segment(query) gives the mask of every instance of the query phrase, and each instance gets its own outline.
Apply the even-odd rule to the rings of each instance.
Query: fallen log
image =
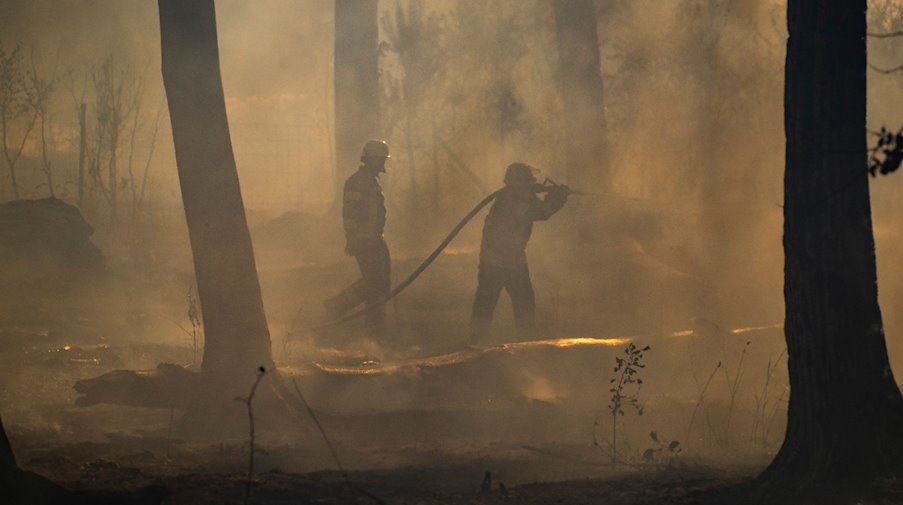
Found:
[[[305,395],[318,410],[336,413],[467,410],[472,409],[503,409],[524,401],[597,403],[609,379],[604,372],[624,345],[642,338],[643,343],[651,341],[656,352],[645,375],[669,386],[673,395],[687,394],[680,387],[678,378],[688,366],[678,357],[687,353],[688,338],[707,339],[705,331],[686,330],[660,338],[636,337],[605,339],[593,338],[565,338],[466,348],[459,351],[433,356],[381,362],[361,358],[350,362],[338,358],[324,362],[312,362],[299,367],[277,369],[279,376],[303,378],[300,383]],[[143,407],[185,409],[197,398],[201,387],[201,374],[174,364],[161,364],[154,370],[140,371],[116,370],[94,378],[77,381],[75,388],[81,395],[76,401],[77,406],[89,406],[103,403]],[[779,325],[723,330],[726,334],[747,338],[754,332],[761,338],[777,339]]]
[[[116,370],[94,378],[80,380],[75,383],[74,388],[81,396],[76,399],[76,406],[85,407],[102,403],[153,408],[176,408],[183,409],[189,405],[200,383],[200,373],[186,369],[178,364],[160,363],[155,370]]]

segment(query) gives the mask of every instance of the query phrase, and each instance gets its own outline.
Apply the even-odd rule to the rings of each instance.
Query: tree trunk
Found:
[[[159,0],[163,76],[170,113],[178,171],[193,257],[206,341],[203,357],[202,376],[205,383],[232,384],[249,387],[254,382],[258,366],[273,367],[270,340],[229,132],[219,65],[214,0]]]
[[[766,490],[795,494],[820,490],[827,493],[856,492],[857,486],[883,475],[899,475],[903,402],[889,366],[877,294],[876,268],[866,163],[866,0],[790,0],[788,6],[788,36],[785,91],[786,165],[784,215],[786,334],[791,390],[786,437],[780,452],[760,479]]]
[[[335,209],[341,210],[343,180],[357,169],[362,146],[369,138],[380,138],[378,62],[378,0],[335,0],[334,104],[335,108],[335,133],[336,165],[335,169],[336,201]]]
[[[10,443],[0,418],[0,503],[15,505],[37,505],[55,503],[67,503],[67,495],[64,489],[41,476],[18,468]],[[87,500],[81,502],[74,500],[72,502],[85,503],[92,502]]]
[[[118,190],[118,181],[117,158],[119,135],[119,129],[120,127],[118,122],[114,122],[111,129],[110,142],[110,159],[108,169],[109,199],[110,211],[110,222],[114,227],[118,216],[117,208]]]
[[[78,206],[80,210],[85,211],[85,160],[87,152],[86,106],[86,103],[82,102],[79,107],[79,148],[78,171]]]
[[[13,452],[8,438],[2,423],[2,419],[0,419],[0,468],[2,472],[7,473],[11,469],[17,468],[17,466]]]
[[[603,83],[601,73],[595,9],[593,0],[555,0],[556,29],[559,57],[559,75],[565,114],[565,125],[568,139],[566,158],[568,183],[585,191],[607,191],[610,185],[606,123],[604,114]]]

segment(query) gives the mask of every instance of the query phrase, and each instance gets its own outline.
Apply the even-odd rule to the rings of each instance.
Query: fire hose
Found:
[[[418,278],[422,272],[426,270],[470,221],[487,205],[495,199],[502,190],[500,189],[487,196],[462,218],[446,237],[420,265],[406,278],[391,289],[389,293],[379,302],[370,304],[362,308],[352,312],[340,318],[312,328],[315,331],[330,328],[356,318],[389,302]],[[573,191],[566,186],[557,184],[547,177],[544,182],[535,184],[534,189],[537,193],[547,192],[556,188],[562,188],[570,194],[585,195],[594,195],[590,193]]]

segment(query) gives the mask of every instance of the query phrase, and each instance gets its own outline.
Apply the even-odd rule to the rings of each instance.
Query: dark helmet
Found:
[[[533,184],[537,182],[536,175],[539,171],[533,167],[524,163],[513,163],[507,167],[504,179],[504,183],[510,186],[514,185],[525,186]]]
[[[389,152],[387,144],[384,140],[371,140],[366,142],[362,150],[361,157],[361,161],[364,161],[368,158],[382,158],[386,159],[390,158]]]

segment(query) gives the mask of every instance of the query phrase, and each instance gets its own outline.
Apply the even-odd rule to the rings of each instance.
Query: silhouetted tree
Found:
[[[866,0],[789,0],[788,5],[789,38],[787,43],[785,102],[786,161],[784,215],[786,334],[791,391],[786,436],[781,450],[759,480],[767,490],[788,494],[848,491],[879,476],[900,475],[903,434],[903,402],[889,365],[877,293],[875,252],[866,164]]]
[[[567,134],[566,156],[568,183],[591,191],[608,190],[610,176],[608,163],[609,155],[604,108],[604,91],[600,65],[599,43],[597,34],[595,6],[593,0],[555,0],[555,15],[559,57],[559,74]]]
[[[192,251],[206,337],[201,374],[210,384],[238,385],[242,388],[253,382],[259,366],[272,367],[271,345],[230,136],[220,72],[214,4],[213,0],[159,0],[162,49],[162,68],[172,127],[176,158]]]
[[[12,448],[0,418],[0,502],[11,505],[37,505],[49,503],[62,503],[65,493],[64,489],[36,474],[19,469],[16,462]]]
[[[54,183],[52,165],[48,157],[48,135],[50,134],[48,122],[49,110],[49,103],[57,88],[57,77],[53,75],[49,78],[43,77],[38,71],[34,53],[31,55],[31,66],[26,75],[28,86],[27,101],[30,107],[34,112],[36,119],[40,121],[40,127],[39,131],[40,137],[42,170],[45,176],[49,196],[55,196]]]
[[[119,202],[118,192],[120,179],[118,159],[127,121],[134,113],[134,102],[129,96],[137,87],[133,75],[128,67],[117,66],[112,54],[108,54],[99,70],[92,75],[95,102],[94,106],[95,134],[91,153],[90,172],[92,193],[102,197],[106,204],[111,222],[115,223],[117,218]]]
[[[20,160],[26,142],[32,131],[38,116],[29,104],[31,92],[22,67],[21,49],[19,45],[7,52],[0,44],[0,145],[8,170],[14,199],[20,199],[20,189],[17,174],[17,164]],[[0,192],[0,198],[5,196]],[[4,185],[0,184],[1,191]]]
[[[335,29],[334,78],[336,174],[336,202],[342,202],[341,193],[345,178],[357,169],[362,146],[368,139],[381,137],[379,108],[378,27],[377,0],[335,0]],[[334,209],[339,210],[341,205],[336,205]]]
[[[441,71],[447,59],[443,42],[443,20],[438,14],[426,12],[424,4],[415,2],[408,4],[406,9],[397,1],[392,16],[386,16],[381,20],[387,43],[386,48],[396,53],[401,69],[400,76],[397,77],[401,86],[403,135],[405,146],[405,155],[409,181],[410,210],[416,215],[418,205],[417,170],[415,160],[416,145],[424,141],[418,137],[418,132],[427,132],[427,128],[417,122],[417,115],[420,108],[425,105],[427,92],[434,79]],[[435,117],[437,111],[433,110],[431,116]]]

